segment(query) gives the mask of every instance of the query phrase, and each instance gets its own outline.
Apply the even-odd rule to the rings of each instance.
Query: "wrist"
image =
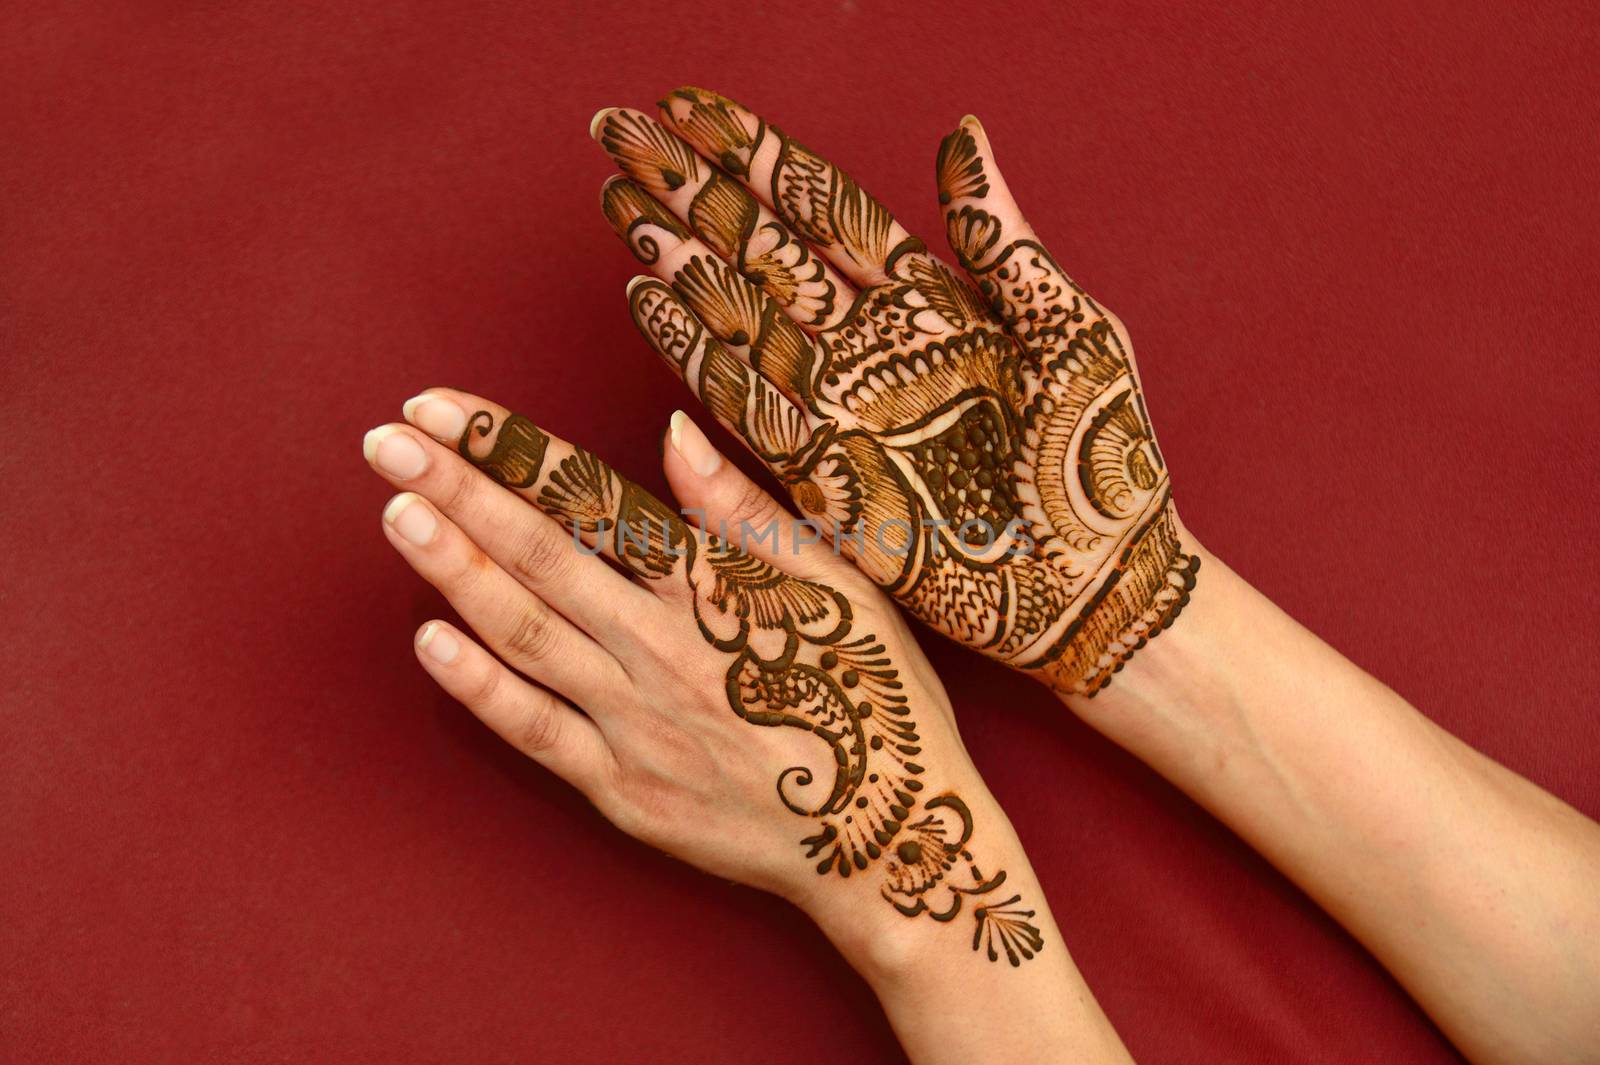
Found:
[[[942,926],[930,927],[931,922],[906,919],[884,905],[882,898],[875,895],[857,905],[841,907],[836,899],[833,905],[802,907],[850,966],[881,996],[902,987],[917,974],[927,972],[931,960],[939,959],[938,965],[946,965],[951,958],[962,960],[961,953],[954,949],[967,945],[954,943],[949,936],[951,930]]]
[[[1184,551],[1198,560],[1197,578],[1182,613],[1157,635],[1150,638],[1119,668],[1111,682],[1090,696],[1058,689],[1058,696],[1076,715],[1118,743],[1147,757],[1148,752],[1170,750],[1173,757],[1212,762],[1225,756],[1241,710],[1240,686],[1250,674],[1251,660],[1260,653],[1259,640],[1276,609],[1184,529]]]
[[[981,950],[974,933],[982,929],[984,908],[1007,902],[1013,909],[1034,911],[1026,917],[1034,934],[1054,935],[1045,900],[1012,826],[974,771],[959,774],[956,789],[924,800],[907,822],[909,829],[884,849],[876,870],[842,879],[820,878],[789,898],[813,920],[852,966],[881,994],[933,973],[947,974],[952,966],[970,966],[980,970],[992,965],[986,937]],[[934,840],[943,840],[942,861],[926,862]],[[908,848],[924,861],[914,866]],[[998,964],[1009,966],[1002,948]]]
[[[1062,633],[1052,633],[1053,645],[1046,650],[1040,675],[1057,693],[1089,697],[1106,688],[1145,647],[1178,621],[1196,584],[1201,560],[1164,492],[1082,588],[1082,595],[1072,606],[1070,620]],[[1069,586],[1082,581],[1083,575],[1063,571],[1058,578]],[[1020,661],[1028,666],[1026,654]]]

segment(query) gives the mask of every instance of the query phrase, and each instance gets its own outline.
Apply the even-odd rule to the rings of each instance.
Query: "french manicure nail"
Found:
[[[460,642],[437,622],[431,622],[424,629],[417,642],[419,648],[440,664],[448,664],[456,658],[460,650]]]
[[[403,407],[403,415],[408,422],[437,439],[450,442],[457,441],[467,427],[467,413],[454,401],[436,394],[422,393],[407,400]]]
[[[708,477],[717,472],[722,463],[722,458],[693,421],[683,411],[677,410],[671,417],[669,434],[672,446],[699,477]]]
[[[598,139],[600,126],[607,114],[616,109],[613,107],[604,107],[597,111],[590,121],[589,128],[589,136],[593,139]]]
[[[418,442],[396,426],[388,425],[368,431],[363,442],[363,452],[368,461],[390,476],[400,480],[408,480],[421,474],[427,466],[427,456]]]
[[[415,546],[424,546],[432,541],[438,527],[438,521],[431,509],[415,493],[400,493],[386,506],[383,518],[403,539]]]

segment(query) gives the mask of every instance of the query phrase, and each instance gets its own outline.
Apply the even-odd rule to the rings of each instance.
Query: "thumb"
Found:
[[[847,565],[836,554],[817,523],[794,517],[779,501],[719,453],[688,415],[681,410],[673,412],[663,453],[663,465],[667,481],[687,520],[708,532],[737,545],[750,554],[794,576],[810,579],[836,578]]]

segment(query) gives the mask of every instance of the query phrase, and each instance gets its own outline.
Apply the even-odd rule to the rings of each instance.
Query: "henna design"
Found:
[[[658,261],[660,254],[659,244],[648,228],[659,228],[678,238],[688,236],[688,230],[669,212],[639,186],[627,180],[616,179],[607,183],[603,190],[602,209],[608,221],[630,246],[639,260],[648,264]]]
[[[711,254],[691,254],[670,276],[672,287],[641,285],[631,294],[635,323],[724,423],[752,444],[808,518],[819,521],[862,570],[932,626],[1014,667],[1037,672],[1056,689],[1092,696],[1148,641],[1177,619],[1195,585],[1199,561],[1180,544],[1165,462],[1156,444],[1122,327],[1069,279],[1010,206],[976,123],[966,119],[940,146],[936,169],[949,242],[972,284],[934,258],[846,174],[742,107],[704,89],[682,88],[660,103],[664,125],[711,161],[686,220]],[[826,322],[800,306],[791,282],[755,264],[747,249],[757,231],[785,250],[813,246],[870,284]],[[778,440],[769,432],[753,440],[750,394],[769,381],[796,409]],[[768,217],[745,186],[759,190],[775,213]],[[684,322],[699,322],[706,332],[685,341]],[[743,379],[728,360],[752,372]]]
[[[582,448],[571,448],[550,470],[543,469],[551,438],[518,414],[506,417],[486,454],[472,449],[495,429],[493,413],[475,412],[457,446],[461,454],[500,483],[528,490],[535,505],[590,542],[606,541],[619,561],[644,580],[684,579],[691,594],[695,621],[707,643],[732,657],[724,678],[730,710],[752,725],[801,729],[823,742],[822,770],[805,763],[782,769],[774,786],[785,809],[814,823],[798,845],[819,874],[848,878],[882,864],[881,895],[902,914],[949,922],[961,914],[967,897],[985,897],[1005,883],[1004,871],[984,877],[972,856],[973,816],[964,802],[952,792],[926,798],[921,742],[907,695],[885,644],[873,635],[856,633],[853,606],[841,593],[823,584],[791,576],[718,537],[692,529],[659,501]],[[974,949],[997,961],[996,936],[1014,967],[1040,949],[1044,940],[1014,896],[999,907],[973,905]]]
[[[606,113],[598,139],[626,173],[644,175],[636,195],[649,200],[652,194],[674,198],[676,212],[717,255],[748,277],[759,278],[768,291],[781,294],[781,301],[795,321],[818,327],[828,324],[839,314],[839,284],[826,265],[743,186],[712,166],[688,167],[662,142],[670,142],[693,157],[693,153],[683,142],[643,115],[619,109]],[[707,134],[730,146],[725,166],[741,166],[736,157],[737,148],[755,143],[734,128],[721,128],[723,115],[700,111],[693,121],[707,125]],[[607,205],[607,219],[643,260],[655,262],[656,254],[641,255],[634,236],[635,214],[624,205]],[[661,226],[674,235],[681,235],[679,217],[673,216],[673,227]],[[607,198],[633,194],[613,193],[608,185]],[[673,176],[657,180],[664,169]]]
[[[1019,958],[1031,960],[1035,953],[1043,949],[1043,939],[1038,929],[1030,923],[1035,914],[1035,910],[1016,907],[1021,897],[1015,895],[996,905],[980,907],[975,913],[977,925],[974,935],[974,950],[978,949],[981,942],[985,947],[990,961],[998,960],[994,943],[1000,943],[1012,966],[1020,965]]]
[[[877,270],[903,250],[923,250],[921,242],[906,235],[886,209],[842,171],[777,129],[725,98],[702,89],[687,87],[675,91],[659,104],[675,131],[730,173],[753,179],[752,165],[769,137],[777,141],[777,160],[770,173],[770,203],[791,231],[820,249],[834,249],[868,271]]]
[[[936,163],[940,203],[946,205],[958,197],[984,198],[988,195],[989,187],[975,139],[963,126],[942,141]]]
[[[601,143],[629,176],[653,193],[665,193],[699,177],[700,164],[693,151],[680,140],[669,135],[657,125],[626,112],[609,115],[602,129]]]
[[[518,416],[509,417],[502,425],[488,456],[478,457],[471,454],[469,445],[475,433],[478,438],[487,437],[494,425],[493,417],[484,411],[471,418],[458,446],[460,454],[477,465],[495,482],[506,487],[519,489],[533,486],[540,474],[548,439],[532,422]]]

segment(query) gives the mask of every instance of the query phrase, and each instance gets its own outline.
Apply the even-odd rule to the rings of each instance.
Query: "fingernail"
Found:
[[[422,393],[407,400],[403,407],[403,415],[408,422],[437,439],[453,442],[459,439],[467,424],[467,413],[454,401],[436,394]]]
[[[449,664],[459,655],[460,643],[453,635],[437,622],[430,622],[423,630],[417,642],[418,647],[439,664]]]
[[[702,478],[712,476],[722,465],[722,458],[692,420],[683,411],[677,410],[671,417],[669,435],[673,448],[686,462],[695,473]]]
[[[396,426],[387,425],[368,431],[363,442],[363,452],[368,461],[390,476],[400,480],[411,479],[421,474],[427,466],[427,457],[420,444]]]
[[[981,132],[985,132],[981,123],[975,115],[967,114],[962,117],[960,124],[964,125],[969,123],[975,127]]]
[[[613,107],[606,107],[598,110],[592,118],[589,127],[589,136],[593,139],[598,139],[599,130],[604,118],[612,111],[616,109]]]
[[[424,546],[433,540],[438,527],[438,521],[431,509],[414,493],[402,493],[393,498],[384,510],[383,519],[406,541],[416,546]]]

